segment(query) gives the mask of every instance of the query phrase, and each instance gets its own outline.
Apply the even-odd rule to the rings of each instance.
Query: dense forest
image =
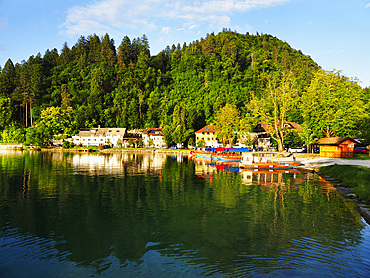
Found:
[[[284,110],[284,120],[294,121],[303,125],[308,133],[316,138],[324,136],[355,136],[368,137],[370,88],[362,89],[357,83],[335,71],[328,72],[323,70],[310,58],[272,35],[260,34],[241,34],[225,29],[217,35],[213,33],[189,44],[168,46],[157,55],[151,56],[148,38],[144,35],[132,40],[125,35],[118,48],[108,34],[102,37],[95,35],[80,38],[74,46],[70,47],[65,42],[59,54],[57,49],[47,50],[44,55],[38,54],[15,66],[10,58],[0,71],[0,118],[1,142],[22,142],[58,134],[73,134],[83,127],[124,127],[130,129],[138,129],[163,126],[168,134],[183,134],[181,138],[172,138],[173,143],[189,140],[196,130],[215,121],[215,113],[229,103],[240,111],[240,117],[252,127],[258,120],[267,120],[248,105],[252,100],[263,99],[271,88],[279,94],[288,74],[295,93],[283,96],[291,100],[286,108],[276,107],[270,109]]]

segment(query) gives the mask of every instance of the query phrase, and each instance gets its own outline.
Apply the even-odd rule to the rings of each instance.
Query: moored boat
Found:
[[[267,168],[279,169],[292,168],[300,165],[300,163],[295,161],[295,159],[293,156],[293,161],[285,157],[284,153],[276,152],[250,152],[248,153],[244,153],[241,160],[239,164],[240,168],[250,169]]]
[[[240,162],[242,158],[242,153],[249,152],[249,148],[206,148],[203,150],[197,150],[190,153],[190,156],[194,156],[193,157],[206,159],[218,161],[229,162]]]

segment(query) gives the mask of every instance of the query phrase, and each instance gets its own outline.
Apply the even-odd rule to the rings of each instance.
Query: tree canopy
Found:
[[[94,34],[87,37],[81,36],[72,48],[65,43],[59,53],[57,49],[47,50],[43,56],[40,53],[19,64],[15,64],[9,59],[0,72],[0,113],[7,116],[2,118],[0,129],[7,129],[13,126],[22,127],[36,126],[42,119],[42,112],[53,107],[61,111],[70,107],[70,121],[75,132],[80,128],[96,126],[133,128],[166,127],[166,131],[172,133],[171,144],[185,143],[194,131],[215,121],[216,113],[228,103],[239,109],[241,119],[250,118],[250,111],[246,105],[252,100],[262,98],[274,85],[277,92],[282,92],[283,77],[290,73],[293,77],[296,91],[295,96],[299,108],[293,109],[288,105],[284,118],[300,123],[307,122],[307,126],[319,136],[329,133],[338,135],[359,133],[362,126],[366,126],[368,120],[362,117],[369,109],[369,94],[355,83],[335,72],[329,73],[324,71],[308,56],[292,48],[288,44],[271,35],[263,34],[240,34],[226,29],[216,35],[212,33],[189,44],[168,46],[155,56],[151,56],[149,41],[145,35],[132,39],[125,36],[117,47],[107,33],[102,38]],[[316,111],[327,112],[323,116]],[[354,119],[355,112],[360,120]],[[272,108],[271,102],[265,105]]]

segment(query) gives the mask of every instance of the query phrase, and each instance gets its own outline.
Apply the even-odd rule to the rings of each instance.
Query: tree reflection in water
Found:
[[[107,258],[116,258],[120,261],[116,269],[127,270],[142,264],[152,265],[151,258],[167,258],[156,271],[166,267],[168,263],[190,266],[204,275],[213,273],[233,275],[241,274],[274,273],[281,269],[308,267],[302,261],[309,259],[324,264],[327,257],[331,258],[330,267],[336,270],[344,262],[340,259],[332,260],[333,256],[340,256],[362,242],[363,223],[353,204],[342,198],[331,185],[320,181],[317,176],[302,172],[284,173],[238,172],[233,168],[189,161],[186,156],[123,154],[110,154],[102,155],[59,153],[25,153],[1,154],[1,183],[0,192],[1,234],[5,236],[11,230],[16,229],[18,235],[28,235],[54,241],[55,255],[62,262],[75,262],[77,266],[93,268],[99,274],[111,271],[114,266]]]

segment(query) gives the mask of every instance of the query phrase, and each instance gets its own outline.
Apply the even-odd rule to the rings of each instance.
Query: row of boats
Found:
[[[226,163],[238,163],[240,168],[249,169],[286,169],[293,168],[300,165],[300,163],[296,161],[294,156],[290,157],[285,156],[285,154],[281,152],[257,152],[251,151],[247,148],[206,148],[193,151],[190,154],[191,157],[196,158],[200,158],[217,162]]]

